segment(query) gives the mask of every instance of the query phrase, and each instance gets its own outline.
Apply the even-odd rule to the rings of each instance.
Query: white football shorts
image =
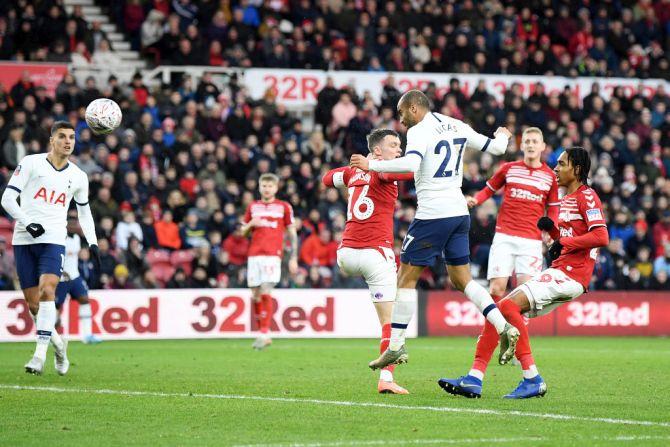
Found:
[[[503,277],[511,277],[514,271],[517,275],[535,275],[541,271],[543,259],[542,254],[542,241],[514,236],[501,233],[496,233],[490,250],[487,275],[487,279]]]
[[[368,285],[371,297],[373,302],[387,302],[394,301],[396,297],[397,285],[397,279],[395,255],[392,249],[383,247],[377,249],[367,248],[359,248],[341,247],[337,252],[337,260],[339,268],[346,274],[350,276],[362,276]]]
[[[247,281],[248,287],[257,287],[264,283],[275,284],[280,283],[281,275],[281,258],[277,256],[252,256],[248,258],[247,267]]]
[[[547,314],[560,305],[570,301],[578,297],[584,293],[584,288],[580,283],[572,279],[563,272],[557,269],[549,268],[537,274],[530,280],[514,289],[523,291],[529,299],[531,309],[527,315],[530,318]]]

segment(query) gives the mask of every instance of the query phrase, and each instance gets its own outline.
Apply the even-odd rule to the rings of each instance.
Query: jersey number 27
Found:
[[[451,146],[447,140],[441,140],[436,146],[434,150],[434,154],[439,155],[443,147],[446,149],[445,157],[434,175],[434,178],[445,178],[452,177],[453,173],[453,170],[447,170],[447,166],[451,158],[452,153]],[[459,146],[458,151],[458,155],[455,166],[456,175],[458,175],[463,151],[467,142],[467,138],[456,138],[452,141],[454,146]]]

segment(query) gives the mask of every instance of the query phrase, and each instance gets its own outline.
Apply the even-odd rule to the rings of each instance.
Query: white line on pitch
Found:
[[[438,444],[471,444],[484,443],[488,444],[503,443],[541,441],[546,441],[546,438],[538,437],[518,437],[514,438],[482,438],[448,439],[425,439],[403,440],[357,440],[329,442],[298,442],[263,444],[237,445],[232,447],[328,447],[361,446],[394,445],[415,445]]]
[[[596,422],[617,425],[633,425],[663,427],[670,427],[670,422],[664,422],[596,417],[588,417],[548,413],[537,413],[512,410],[508,411],[502,410],[480,409],[453,407],[419,406],[390,404],[373,402],[337,401],[304,398],[294,398],[236,395],[195,393],[170,393],[147,391],[63,388],[47,386],[30,386],[7,384],[0,384],[0,389],[16,390],[41,391],[60,393],[76,393],[87,394],[159,397],[200,398],[209,399],[236,400],[248,400],[274,402],[356,407],[380,408],[401,410],[475,414],[501,416],[512,416],[573,421]]]
[[[475,444],[484,443],[488,444],[520,442],[535,442],[548,441],[548,439],[543,437],[519,437],[515,438],[476,438],[454,439],[424,439],[402,440],[360,440],[325,442],[295,442],[263,444],[236,445],[232,447],[337,447],[356,446],[399,445],[419,445],[442,444]],[[657,440],[670,440],[670,436],[648,436],[644,435],[634,436],[596,437],[574,439],[577,441],[602,441],[617,442],[634,441]]]

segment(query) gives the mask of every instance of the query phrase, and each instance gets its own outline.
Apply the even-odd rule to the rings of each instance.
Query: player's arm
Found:
[[[297,230],[294,219],[293,210],[291,206],[287,202],[286,206],[285,221],[289,240],[290,250],[290,256],[288,265],[289,273],[294,276],[298,271],[298,237]]]
[[[39,222],[30,222],[29,217],[21,208],[17,201],[21,192],[26,186],[31,176],[31,168],[32,163],[28,157],[24,157],[20,162],[10,179],[0,201],[1,205],[14,220],[23,226],[34,239],[45,233],[45,230]]]
[[[243,236],[247,237],[256,225],[257,221],[251,217],[251,205],[249,205],[246,210],[243,220],[242,224],[241,229]]]
[[[342,187],[346,186],[350,175],[351,168],[345,166],[328,171],[322,178],[322,182],[325,186],[332,187]]]
[[[510,165],[506,162],[486,183],[485,187],[476,193],[472,200],[468,200],[468,204],[471,206],[475,206],[480,204],[492,197],[499,189],[503,187],[506,181],[506,175]]]
[[[609,237],[603,212],[601,203],[595,192],[591,190],[588,197],[583,193],[578,201],[580,213],[588,226],[588,232],[582,235],[571,237],[564,237],[560,239],[562,246],[567,249],[589,249],[601,247],[608,245],[609,241]]]
[[[20,207],[17,200],[18,200],[21,190],[10,184],[6,188],[2,196],[1,203],[2,206],[13,219],[25,227],[29,224],[27,215]]]
[[[414,180],[414,173],[410,172],[405,173],[380,173],[379,178],[383,181],[387,182],[402,181],[407,181]]]
[[[417,125],[408,130],[407,135],[407,144],[404,156],[390,160],[371,160],[359,154],[352,155],[350,162],[350,166],[365,170],[380,172],[401,173],[414,173],[418,171],[425,154],[427,146],[427,139]]]
[[[555,222],[557,221],[560,207],[560,202],[558,190],[558,185],[555,177],[554,176],[550,190],[548,195],[547,204],[548,207],[547,212],[547,216]]]
[[[89,247],[89,252],[98,272],[100,272],[101,264],[97,238],[95,230],[95,222],[89,204],[88,198],[89,186],[87,174],[82,174],[81,183],[79,187],[75,192],[73,199],[76,205],[78,213],[78,219],[83,232]]]
[[[607,246],[609,243],[609,237],[607,228],[603,226],[599,226],[592,229],[583,235],[572,237],[566,237],[560,238],[561,245],[566,249],[572,250],[577,249],[589,249]]]
[[[467,147],[496,155],[501,155],[505,153],[512,134],[509,130],[503,127],[499,127],[494,134],[494,138],[492,139],[475,131],[468,125],[466,129],[467,141]]]

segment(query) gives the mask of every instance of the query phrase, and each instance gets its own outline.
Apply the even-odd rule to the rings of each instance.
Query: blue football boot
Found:
[[[534,397],[541,397],[545,395],[547,391],[547,386],[539,374],[537,376],[531,379],[523,379],[514,391],[504,396],[507,399],[522,399]]]
[[[466,375],[454,379],[442,378],[437,381],[440,387],[450,394],[463,396],[469,398],[480,398],[482,390],[482,381],[474,376]]]

